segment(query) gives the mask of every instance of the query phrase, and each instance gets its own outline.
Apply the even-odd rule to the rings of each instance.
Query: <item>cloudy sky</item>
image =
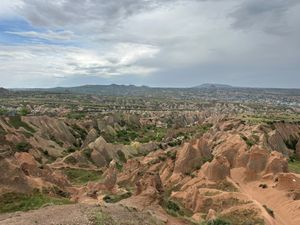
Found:
[[[263,87],[283,87],[300,88],[300,0],[294,0],[50,0],[0,0],[0,86],[9,87],[38,87],[71,86],[86,84],[130,84],[156,86],[183,87],[192,86],[204,83],[222,83],[240,86]]]

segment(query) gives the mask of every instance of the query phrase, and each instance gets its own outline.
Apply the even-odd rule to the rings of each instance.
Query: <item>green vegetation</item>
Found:
[[[293,161],[289,161],[288,166],[290,172],[296,173],[300,174],[300,160],[291,160]]]
[[[132,193],[130,192],[126,192],[126,193],[118,195],[105,195],[107,196],[103,197],[103,200],[107,203],[115,203],[127,198],[131,197],[132,195]]]
[[[252,138],[254,137],[248,138],[246,136],[242,135],[240,135],[241,137],[245,142],[249,148],[250,148],[257,143],[257,139],[256,141],[257,138]]]
[[[28,194],[18,193],[10,192],[12,193],[7,193],[0,196],[0,213],[5,213],[19,211],[26,211],[30,210],[37,209],[47,204],[52,204],[57,205],[68,204],[72,203],[68,199],[64,198],[51,197],[37,192],[38,193]]]
[[[87,134],[86,130],[85,130],[77,125],[78,124],[72,124],[71,126],[73,130],[71,130],[74,137],[77,138],[81,138],[83,140],[86,138]]]
[[[54,142],[60,146],[60,147],[64,147],[63,146],[64,143],[56,138],[54,135],[51,135],[50,138],[50,140]]]
[[[102,179],[102,172],[100,171],[93,171],[81,169],[66,168],[68,169],[64,169],[64,172],[68,178],[71,182],[72,183],[76,185],[89,183],[87,182],[91,181],[98,181]]]
[[[83,112],[72,112],[68,114],[67,117],[67,118],[72,119],[79,120],[85,117],[87,115]]]
[[[115,224],[115,223],[110,215],[106,214],[105,214],[102,212],[98,212],[94,214],[91,219],[90,219],[93,225],[111,225]]]
[[[0,116],[5,115],[9,112],[5,109],[0,108]]]
[[[22,127],[28,131],[32,133],[36,132],[35,131],[33,128],[26,123],[22,121],[20,116],[12,116],[14,117],[9,117],[9,124],[13,126],[14,128],[19,129],[21,127]]]
[[[22,116],[26,116],[26,115],[30,114],[30,110],[25,107],[23,107],[19,110],[18,114]]]
[[[287,122],[296,123],[300,122],[300,118],[299,114],[294,114],[292,113],[288,114],[278,113],[279,112],[271,114],[269,112],[268,115],[242,115],[242,120],[250,124],[259,124],[263,123],[267,124],[271,126],[275,123]]]
[[[161,205],[166,211],[169,214],[176,217],[183,217],[187,216],[188,217],[192,216],[192,212],[189,210],[185,208],[179,203],[172,200],[167,196],[165,196],[162,201],[161,204]]]
[[[119,150],[118,149],[117,154],[119,159],[122,163],[126,163],[127,161],[126,157],[123,151]]]
[[[92,149],[88,148],[87,148],[82,151],[82,152],[85,157],[89,160],[91,159]]]
[[[18,152],[28,152],[32,146],[28,143],[26,142],[21,142],[17,143],[15,147]]]
[[[73,153],[78,150],[78,149],[72,146],[68,147],[68,148],[64,150],[64,153],[68,154]]]
[[[228,221],[220,218],[217,218],[217,219],[205,222],[200,223],[200,225],[230,225],[232,224]]]
[[[167,156],[173,160],[177,159],[176,158],[176,152],[174,151],[168,151],[167,154]]]
[[[242,211],[240,210],[233,211],[225,215],[220,216],[219,219],[226,221],[233,225],[263,225],[265,224],[263,219],[259,217],[259,216],[258,212],[252,209],[243,209]]]
[[[71,155],[69,156],[67,156],[64,161],[68,164],[72,164],[73,165],[77,163],[77,159]]]

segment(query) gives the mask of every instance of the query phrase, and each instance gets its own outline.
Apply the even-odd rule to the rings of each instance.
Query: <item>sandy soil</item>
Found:
[[[238,184],[241,192],[245,194],[257,204],[262,210],[264,216],[267,223],[271,225],[300,225],[300,201],[295,201],[289,198],[285,191],[280,191],[272,187],[274,184],[272,180],[255,181],[247,183],[243,182],[243,168],[231,170],[231,176],[234,182]],[[274,211],[274,219],[269,215],[263,207],[265,205]],[[258,186],[263,183],[268,185],[268,188],[264,189]]]

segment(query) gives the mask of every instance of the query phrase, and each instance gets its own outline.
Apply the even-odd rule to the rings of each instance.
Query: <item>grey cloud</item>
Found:
[[[284,34],[288,33],[289,29],[286,17],[289,9],[296,5],[300,3],[300,1],[296,0],[244,0],[230,15],[234,20],[232,26],[237,29],[245,29],[254,28],[272,34]]]
[[[89,25],[92,21],[97,28],[106,28],[111,25],[117,25],[117,23],[123,19],[135,14],[156,8],[170,2],[172,3],[180,1],[190,1],[188,0],[138,0],[140,1],[132,0],[116,0],[112,1],[104,0],[71,0],[59,1],[37,0],[24,0],[23,6],[19,8],[21,13],[34,25],[42,26],[59,27],[69,25],[75,25],[88,23]]]

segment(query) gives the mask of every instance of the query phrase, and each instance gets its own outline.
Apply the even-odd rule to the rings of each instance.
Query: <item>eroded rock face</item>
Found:
[[[296,146],[296,151],[295,152],[297,159],[300,159],[300,138]]]
[[[205,173],[209,180],[211,180],[216,181],[225,179],[228,176],[230,176],[230,165],[228,161],[225,157],[221,156],[216,156],[213,161],[209,163],[206,169]]]
[[[277,181],[276,187],[279,189],[281,189],[291,191],[296,190],[300,190],[300,177],[298,174],[284,173],[280,173],[275,180]]]
[[[248,172],[253,173],[259,173],[263,171],[265,169],[269,155],[268,151],[264,149],[257,147],[253,147],[255,148],[252,148],[250,153],[249,158],[247,165],[247,168]]]
[[[178,151],[176,158],[174,170],[174,173],[181,173],[186,174],[191,172],[196,169],[199,169],[205,161],[211,158],[212,156],[210,148],[208,146],[207,141],[202,138],[198,140],[197,140],[195,144],[193,145],[190,143],[185,143],[182,148]]]
[[[214,151],[216,155],[220,155],[224,157],[228,160],[229,163],[231,168],[237,167],[241,166],[239,161],[238,160],[239,156],[247,151],[247,146],[244,140],[241,139],[240,135],[231,135],[227,136],[223,135],[227,138],[226,139],[223,137],[224,139],[220,145],[216,147],[216,149]]]
[[[281,153],[273,151],[270,155],[266,166],[265,173],[271,173],[273,174],[284,173],[288,172],[288,164],[287,160]]]
[[[32,190],[32,189],[26,176],[15,160],[2,159],[1,161],[0,159],[0,171],[1,169],[0,178],[0,193],[3,192],[7,191],[28,192]]]
[[[96,129],[92,128],[88,133],[86,137],[82,146],[83,148],[87,147],[90,143],[96,140],[98,136],[98,131]]]
[[[70,145],[74,145],[72,144],[76,142],[75,138],[72,134],[69,127],[61,120],[60,120],[46,116],[36,116],[32,117],[28,116],[29,117],[22,117],[23,121],[33,125],[39,129],[37,132],[39,133],[41,137],[44,137],[48,139],[52,137],[53,137],[57,140],[59,140]]]
[[[140,196],[140,195],[145,196],[156,199],[159,199],[160,194],[163,192],[163,185],[161,181],[160,177],[158,173],[146,173],[143,177],[143,178],[137,181],[136,184],[136,191],[135,195]]]
[[[286,146],[284,142],[284,140],[281,135],[277,130],[275,130],[270,133],[272,134],[269,134],[268,143],[270,145],[271,149],[276,151],[280,152],[285,155],[289,155],[289,150]]]

